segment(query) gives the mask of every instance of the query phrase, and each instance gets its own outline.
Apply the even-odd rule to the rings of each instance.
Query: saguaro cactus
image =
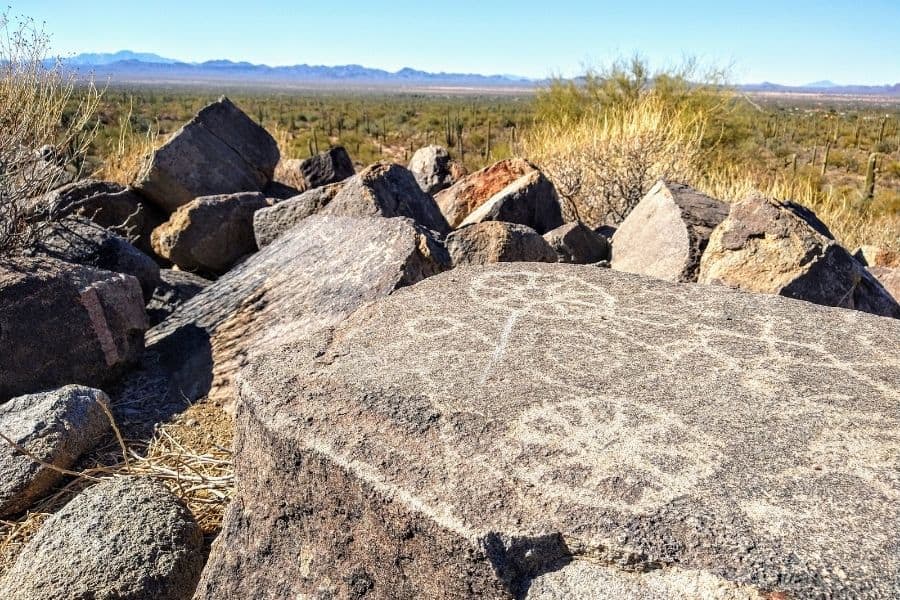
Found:
[[[865,200],[870,201],[874,199],[876,175],[877,157],[878,159],[877,153],[872,153],[869,157],[866,174],[864,194],[863,195]]]

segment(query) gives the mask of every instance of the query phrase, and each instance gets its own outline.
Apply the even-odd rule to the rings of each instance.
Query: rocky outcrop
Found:
[[[127,366],[135,362],[143,350],[144,332],[148,326],[140,284],[134,277],[48,259],[23,259],[0,261],[0,402],[16,396],[72,383],[99,386],[117,376]]]
[[[558,262],[578,264],[591,264],[610,259],[610,245],[608,239],[593,230],[580,222],[572,222],[563,225],[546,233],[543,237],[554,250],[557,255]]]
[[[27,509],[59,480],[63,477],[61,473],[36,461],[62,469],[70,468],[80,456],[95,446],[103,434],[111,427],[102,405],[108,405],[109,400],[102,391],[80,386],[67,386],[56,390],[18,397],[0,406],[0,433],[9,440],[0,440],[0,519]],[[30,456],[21,453],[13,444],[27,452]]]
[[[145,300],[149,300],[160,281],[160,269],[157,263],[150,257],[123,238],[86,219],[77,217],[69,217],[59,221],[45,224],[44,232],[36,246],[29,252],[34,255],[47,257],[67,262],[134,276],[140,283]]]
[[[873,275],[889,294],[893,297],[896,302],[900,303],[900,267],[894,267],[875,266],[868,267],[868,271]]]
[[[742,585],[767,597],[890,597],[900,583],[900,558],[894,550],[899,486],[891,456],[898,430],[900,322],[768,295],[738,293],[725,288],[671,283],[590,266],[515,263],[452,270],[365,307],[331,331],[285,336],[281,347],[259,357],[240,375],[236,449],[236,493],[198,589],[197,599],[327,596],[379,598],[530,598],[530,585],[545,593],[591,588],[605,577],[624,588],[667,591],[663,597],[693,597],[692,590],[707,590],[710,598],[731,598]]]
[[[88,488],[46,521],[36,535],[26,544],[17,560],[0,583],[0,597],[9,600],[58,600],[64,598],[118,600],[186,600],[191,598],[203,564],[203,538],[199,527],[183,504],[161,484],[146,479],[114,477]]]
[[[154,206],[147,203],[133,190],[115,183],[91,180],[83,180],[62,187],[49,193],[37,202],[55,215],[72,215],[84,218],[128,240],[145,253],[152,254],[150,236],[154,228],[166,220],[164,213]]]
[[[429,145],[416,151],[410,160],[408,167],[413,174],[421,189],[426,193],[432,196],[449,187],[455,182],[454,169],[454,164],[447,150],[441,146]]]
[[[152,242],[156,253],[172,262],[183,270],[219,275],[225,273],[241,258],[257,250],[253,229],[253,219],[256,211],[271,205],[271,201],[259,193],[242,193],[198,198],[179,208],[168,221],[153,231]]]
[[[343,188],[342,182],[313,189],[297,196],[262,209],[254,213],[253,226],[256,243],[261,248],[269,244],[304,219],[316,213],[327,205]]]
[[[275,171],[275,181],[302,190],[308,190],[341,182],[355,174],[353,163],[345,148],[337,146],[306,159],[289,159],[281,161]]]
[[[682,184],[660,181],[643,198],[620,225],[612,239],[612,254],[611,267],[618,270],[650,276],[670,281],[697,282],[701,257],[708,243],[712,232],[728,215],[728,205]]]
[[[379,163],[371,166],[347,181],[343,188],[320,213],[329,215],[359,217],[377,216],[388,217],[407,217],[415,221],[418,225],[442,235],[449,231],[449,227],[433,199],[421,190],[412,174],[402,166],[385,163]]]
[[[232,397],[230,383],[234,373],[254,355],[266,353],[296,332],[308,332],[339,323],[361,305],[450,267],[446,252],[426,231],[419,229],[410,219],[352,218],[316,215],[306,219],[187,302],[163,323],[148,333],[148,362],[167,366],[168,396],[192,399],[207,394],[217,400],[229,403]]]
[[[900,318],[900,307],[869,272],[841,246],[836,243],[825,225],[810,211],[799,205],[756,197],[752,197],[732,205],[728,216],[714,231],[701,261],[699,281],[764,293],[777,294],[820,304],[854,309],[879,315]]]
[[[271,179],[280,156],[276,142],[268,133],[225,97],[203,109],[154,154],[146,176],[136,187],[139,192],[169,214],[198,197],[261,191]]]
[[[532,171],[514,181],[484,202],[469,214],[461,223],[460,227],[486,221],[503,221],[527,226],[543,234],[562,225],[563,221],[559,198],[553,185],[540,171]]]
[[[449,188],[437,194],[435,200],[450,226],[454,228],[458,228],[470,213],[519,178],[537,170],[535,166],[522,159],[506,159],[467,176],[458,181]]]
[[[872,267],[883,267],[900,268],[900,252],[892,251],[882,247],[870,245],[863,245],[854,252],[854,257],[865,265]]]
[[[447,237],[446,245],[454,267],[462,265],[480,265],[499,262],[555,262],[558,256],[548,242],[531,228],[521,225],[497,221],[487,221],[456,230]]]
[[[212,282],[193,273],[178,270],[162,269],[160,273],[160,283],[154,291],[152,297],[146,306],[146,310],[151,326],[157,325],[174,313],[179,307],[205,289]]]

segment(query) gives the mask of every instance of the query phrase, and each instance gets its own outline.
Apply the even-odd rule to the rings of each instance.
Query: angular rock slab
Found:
[[[453,163],[447,149],[437,145],[429,145],[416,151],[411,158],[408,167],[415,177],[421,189],[429,195],[433,195],[451,186],[455,181]]]
[[[271,179],[280,156],[276,142],[267,132],[225,97],[204,108],[166,143],[154,153],[147,175],[135,186],[139,192],[168,213],[198,197],[262,190]]]
[[[701,257],[708,243],[713,229],[727,217],[729,209],[727,204],[698,192],[686,185],[663,181],[659,181],[644,197],[619,226],[612,240],[612,254],[611,267],[617,270],[651,276],[670,281],[692,282],[697,281]]]
[[[556,262],[557,254],[544,238],[528,226],[498,221],[487,221],[458,229],[450,234],[446,240],[446,246],[454,267],[464,265],[480,265],[499,262]]]
[[[466,176],[455,183],[449,188],[438,193],[435,198],[440,210],[452,228],[458,228],[470,213],[499,192],[521,177],[537,170],[535,166],[523,159],[515,158],[500,161],[476,172]]]
[[[339,216],[362,217],[380,216],[385,217],[407,217],[415,221],[418,225],[442,235],[449,231],[449,226],[432,198],[421,190],[413,175],[404,167],[398,165],[385,163],[376,163],[345,182],[344,187],[322,211],[322,214]]]
[[[827,228],[809,209],[791,202],[786,203],[759,197],[750,197],[732,205],[728,217],[714,230],[701,260],[698,282],[723,285],[754,292],[776,294],[824,305],[849,308],[900,319],[900,306],[866,268],[835,241]],[[613,252],[615,261],[617,231]]]
[[[563,225],[544,234],[544,238],[556,253],[559,262],[578,264],[591,264],[610,259],[610,244],[608,239],[580,222],[571,222]]]
[[[721,288],[671,283],[590,266],[515,263],[456,269],[410,287],[362,309],[332,331],[296,340],[254,362],[241,376],[236,449],[237,492],[198,589],[197,598],[317,596],[383,598],[455,597],[528,598],[531,583],[542,593],[575,588],[592,599],[590,583],[602,577],[619,579],[622,586],[676,588],[668,597],[690,597],[690,589],[714,589],[709,598],[737,597],[736,588],[783,593],[785,597],[891,597],[900,585],[900,557],[896,550],[900,485],[896,468],[900,443],[900,322],[861,313]],[[587,582],[582,558],[599,569]],[[690,575],[681,588],[674,567]],[[644,572],[657,581],[633,582]]]
[[[110,403],[104,391],[78,386],[67,386],[56,390],[18,397],[0,406],[0,432],[32,456],[22,454],[5,440],[0,440],[0,518],[22,512],[64,476],[60,473],[35,461],[32,457],[62,469],[68,469],[81,455],[94,447],[104,433],[110,429],[110,422],[102,406]]]
[[[144,333],[148,326],[140,284],[134,277],[48,259],[41,258],[0,261],[0,403],[12,397],[72,383],[99,386],[117,377],[125,367],[137,361],[144,349]]]
[[[543,234],[564,224],[558,195],[553,184],[540,171],[532,171],[513,182],[480,205],[463,220],[459,227],[486,221],[501,221],[525,225]]]
[[[304,219],[316,213],[327,205],[343,188],[342,182],[313,189],[296,196],[257,211],[253,217],[253,230],[257,245],[261,248],[269,244]]]
[[[85,490],[45,522],[35,536],[26,544],[17,560],[0,583],[0,596],[6,600],[57,600],[65,598],[108,600],[187,600],[192,594],[203,565],[203,539],[201,531],[187,508],[160,483],[138,478],[117,477],[107,479]]]
[[[257,250],[253,228],[254,212],[271,205],[271,201],[259,193],[241,193],[197,198],[182,206],[172,214],[168,221],[155,229],[151,238],[155,252],[187,271],[196,271],[217,275],[223,274],[241,258]]]
[[[161,354],[161,362],[170,364],[175,372],[199,357],[181,355],[193,347],[209,353],[212,373],[202,371],[210,367],[201,359],[198,371],[173,378],[173,384],[191,387],[206,379],[206,390],[171,389],[170,395],[195,399],[208,391],[210,396],[229,401],[232,397],[230,381],[235,371],[246,362],[252,353],[264,354],[280,344],[283,339],[335,325],[360,306],[447,268],[450,263],[445,251],[409,219],[355,218],[316,215],[307,219],[182,305],[175,313],[147,334],[149,350]]]

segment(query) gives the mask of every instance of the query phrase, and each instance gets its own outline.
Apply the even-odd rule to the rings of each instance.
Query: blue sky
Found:
[[[692,55],[709,64],[731,65],[731,78],[738,83],[768,81],[797,85],[827,78],[838,83],[900,83],[900,0],[767,0],[745,1],[711,0],[620,0],[616,1],[520,0],[513,2],[454,0],[449,2],[356,0],[259,0],[255,1],[157,0],[150,2],[123,0],[12,0],[12,12],[43,22],[57,54],[127,50],[152,52],[188,61],[224,58],[276,65],[304,63],[329,65],[354,63],[394,70],[407,66],[432,71],[507,73],[536,77],[579,74],[584,64],[601,64],[613,57],[639,52],[657,66],[678,63],[683,55]]]

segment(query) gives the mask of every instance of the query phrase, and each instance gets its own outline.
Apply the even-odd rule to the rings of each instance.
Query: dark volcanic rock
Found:
[[[6,600],[59,600],[65,598],[88,600],[186,600],[191,597],[203,565],[203,540],[200,528],[184,505],[161,484],[147,479],[114,477],[88,488],[46,521],[36,535],[26,544],[18,558],[0,584],[0,596]]]
[[[597,597],[591,592],[606,588],[615,597],[685,597],[888,598],[900,587],[900,556],[896,551],[900,489],[895,460],[900,402],[900,322],[773,296],[741,293],[718,287],[677,284],[589,266],[516,263],[457,269],[427,280],[363,308],[330,332],[283,337],[284,346],[261,355],[240,375],[236,451],[236,493],[197,592],[197,598],[532,598],[529,585],[543,597]],[[616,590],[658,591],[648,596],[615,595]]]
[[[257,250],[253,229],[254,213],[258,210],[270,206],[272,202],[259,193],[242,193],[198,198],[178,209],[168,221],[153,231],[152,242],[156,253],[177,265],[183,270],[220,275],[227,271],[241,258]]]
[[[446,245],[454,266],[467,265],[479,265],[500,262],[556,262],[557,256],[552,247],[537,232],[526,226],[498,221],[487,221],[458,229],[447,236]]]
[[[178,270],[162,269],[160,273],[161,282],[154,291],[152,298],[147,304],[146,309],[151,326],[157,325],[170,316],[179,307],[202,291],[212,282],[193,273]]]
[[[144,348],[144,332],[148,326],[140,284],[134,277],[50,259],[39,258],[0,261],[0,403],[15,396],[73,383],[97,386],[116,378],[124,368],[137,360]]]
[[[162,147],[155,152],[147,175],[136,187],[141,194],[169,213],[199,197],[226,194],[261,191],[271,179],[280,156],[275,139],[225,97],[203,109]]]
[[[352,218],[315,215],[308,218],[185,303],[168,319],[148,333],[148,355],[158,354],[168,370],[170,397],[194,399],[205,394],[227,402],[233,398],[230,387],[232,375],[256,353],[264,354],[281,343],[282,338],[337,324],[361,305],[450,267],[445,249],[408,219]]]
[[[518,179],[532,172],[537,171],[536,167],[523,159],[515,158],[500,161],[481,170],[464,177],[445,190],[440,192],[435,196],[435,200],[452,229],[459,227],[469,214],[488,200]]]
[[[699,281],[743,289],[749,291],[776,294],[829,306],[848,308],[900,319],[900,307],[863,265],[836,243],[827,228],[807,209],[799,205],[752,197],[732,205],[729,215],[714,231],[701,261]]]
[[[374,216],[391,217],[408,217],[421,226],[442,235],[448,232],[449,228],[434,200],[420,189],[414,177],[406,168],[395,164],[379,163],[371,166],[347,181],[344,187],[322,211],[323,214],[358,217]]]
[[[90,180],[81,180],[51,192],[39,201],[55,215],[77,215],[105,228],[118,235],[127,239],[143,252],[152,255],[150,236],[154,228],[165,221],[165,214],[158,208],[145,202],[141,196],[131,189],[114,183]]]
[[[270,207],[264,208],[254,213],[253,226],[256,243],[261,248],[269,244],[302,220],[316,213],[327,205],[343,188],[343,184],[339,183],[313,189],[297,196],[277,203]]]
[[[591,264],[610,259],[610,244],[608,239],[580,222],[572,222],[561,226],[546,233],[543,237],[554,250],[560,262],[579,264]]]
[[[435,145],[430,145],[416,151],[410,160],[408,167],[415,177],[422,190],[429,195],[433,195],[451,186],[455,181],[453,163],[449,154],[445,148]]]
[[[30,253],[34,255],[47,257],[67,262],[134,276],[140,282],[145,300],[149,299],[160,280],[160,268],[152,258],[121,237],[84,218],[70,217],[57,222],[46,224],[45,232],[38,244]]]
[[[343,147],[338,146],[306,159],[289,159],[281,161],[275,171],[275,181],[302,190],[308,190],[340,182],[356,174],[351,158]]]
[[[619,226],[612,240],[612,269],[650,276],[670,281],[697,282],[701,257],[708,243],[712,232],[728,215],[728,205],[682,184],[660,181],[650,190]]]
[[[503,221],[527,226],[543,234],[562,225],[563,221],[561,208],[558,195],[552,183],[540,171],[532,171],[514,181],[473,210],[461,223],[460,227],[486,221]]]
[[[78,386],[67,386],[56,390],[18,397],[0,406],[0,432],[29,453],[31,457],[21,454],[4,440],[0,442],[0,518],[26,510],[59,480],[64,476],[58,471],[36,462],[34,458],[60,469],[68,469],[85,452],[93,448],[110,428],[110,422],[102,406],[109,403],[107,396],[100,390]]]

